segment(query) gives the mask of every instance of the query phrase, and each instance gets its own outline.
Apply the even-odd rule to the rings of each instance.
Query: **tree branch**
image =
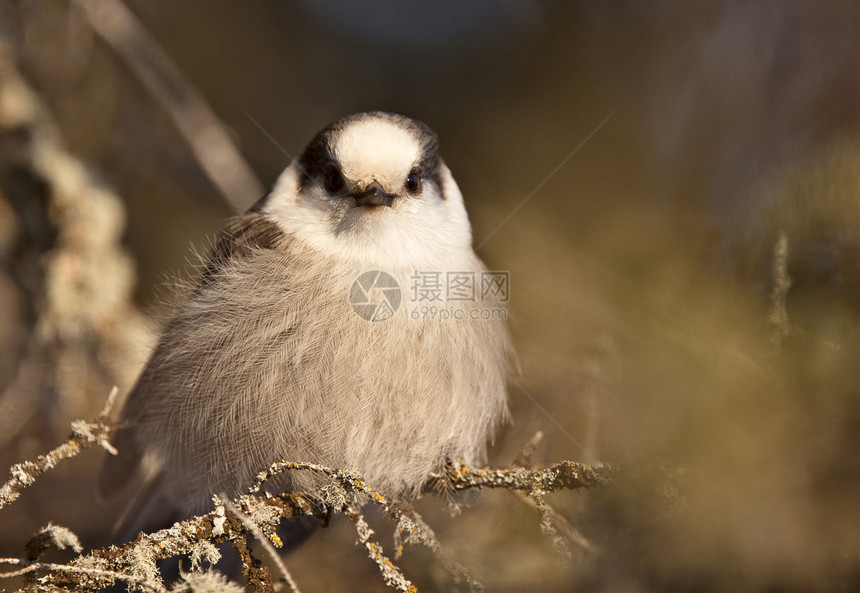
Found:
[[[128,7],[118,0],[71,0],[81,11],[91,26],[125,62],[137,78],[172,118],[181,134],[185,138],[202,169],[229,204],[237,211],[243,211],[265,192],[263,187],[232,141],[223,124],[211,108]]]
[[[379,568],[386,583],[400,591],[414,593],[418,590],[385,553],[359,509],[366,503],[378,505],[396,522],[395,535],[396,557],[400,556],[403,543],[421,543],[431,550],[456,582],[466,581],[473,591],[483,591],[482,586],[460,565],[445,555],[433,532],[414,511],[405,510],[366,483],[358,473],[311,463],[276,462],[260,473],[248,493],[230,503],[216,498],[216,508],[207,514],[195,516],[153,533],[142,533],[130,543],[95,550],[79,555],[67,564],[40,563],[32,559],[0,559],[0,563],[23,566],[21,570],[0,576],[14,576],[37,570],[49,571],[36,586],[36,591],[47,591],[54,587],[70,587],[77,591],[95,591],[112,583],[117,579],[156,591],[164,591],[156,566],[158,560],[184,555],[192,557],[192,569],[204,558],[214,563],[220,556],[213,544],[230,541],[237,545],[245,565],[247,578],[260,590],[272,591],[272,581],[267,569],[251,556],[244,539],[249,532],[262,542],[279,540],[276,530],[283,519],[304,515],[323,517],[308,498],[287,493],[277,494],[259,492],[269,478],[286,471],[313,471],[330,477],[332,482],[321,495],[326,506],[343,512],[356,528],[358,540]],[[546,468],[524,468],[478,469],[454,462],[431,478],[427,489],[467,490],[477,488],[502,488],[529,495],[541,514],[541,526],[558,544],[559,534],[551,525],[557,516],[542,499],[547,492],[609,485],[614,468],[608,465],[592,466],[566,460]],[[59,461],[73,457],[82,449],[96,444],[112,450],[108,441],[116,427],[107,420],[115,393],[113,389],[99,418],[94,422],[75,421],[70,439],[46,455],[12,466],[10,480],[0,488],[0,507],[20,497],[20,490],[32,484],[40,474],[55,466]],[[229,508],[232,516],[226,516],[225,507]]]
[[[20,496],[20,491],[25,488],[31,486],[42,473],[55,467],[60,461],[74,457],[83,449],[96,445],[103,447],[112,455],[117,453],[109,441],[115,428],[108,419],[109,414],[117,393],[118,388],[114,387],[109,394],[104,407],[97,420],[90,422],[81,420],[73,421],[71,425],[72,433],[66,442],[44,455],[40,455],[35,461],[26,461],[13,465],[9,471],[9,479],[0,488],[0,509],[13,502]]]

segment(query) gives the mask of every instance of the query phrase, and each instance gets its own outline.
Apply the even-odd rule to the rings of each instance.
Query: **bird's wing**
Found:
[[[113,444],[118,454],[110,454],[106,456],[99,475],[97,484],[99,497],[104,501],[108,501],[112,499],[118,494],[137,476],[142,459],[142,454],[138,446],[131,427],[124,427],[119,429],[113,439]]]
[[[287,236],[278,224],[263,214],[252,212],[236,218],[221,232],[215,245],[203,264],[201,273],[196,290],[200,291],[216,282],[219,272],[227,263],[247,256],[255,251],[275,248],[281,245],[287,240]]]
[[[121,427],[113,440],[118,455],[109,455],[104,462],[98,482],[99,495],[105,500],[113,498],[122,492],[134,482],[141,483],[141,473],[146,444],[139,442],[135,428],[141,415],[145,413],[148,405],[157,404],[153,399],[153,387],[158,382],[158,370],[153,368],[153,363],[169,346],[162,338],[133,390],[128,397],[122,414]],[[260,213],[251,212],[234,219],[220,234],[213,248],[201,264],[201,272],[196,285],[189,298],[217,283],[222,269],[229,263],[248,256],[256,251],[276,248],[288,239],[277,223]],[[149,476],[139,488],[148,487]]]

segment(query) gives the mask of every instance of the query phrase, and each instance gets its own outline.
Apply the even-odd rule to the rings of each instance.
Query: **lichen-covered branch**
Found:
[[[549,492],[565,489],[589,488],[608,485],[615,468],[607,464],[589,465],[568,461],[562,461],[548,468],[527,468],[523,467],[492,469],[477,469],[455,463],[450,465],[445,473],[434,476],[432,487],[459,490],[478,488],[500,488],[507,489],[530,503],[539,513],[541,531],[550,538],[553,548],[566,560],[572,555],[567,543],[571,542],[593,553],[594,549],[588,540],[564,521],[545,500],[544,496]]]
[[[567,520],[548,505],[542,497],[540,505],[531,493],[527,494],[518,490],[511,492],[521,501],[538,511],[541,515],[541,529],[552,538],[553,545],[558,552],[564,556],[571,556],[565,541],[559,541],[557,537],[562,536],[568,542],[572,542],[581,549],[591,553],[597,551],[592,543],[577,529],[569,524]]]
[[[424,545],[433,553],[447,573],[451,576],[455,583],[466,582],[473,593],[482,593],[484,589],[483,585],[474,578],[467,569],[447,554],[431,528],[416,511],[412,510],[401,514],[395,530],[394,537],[396,549],[395,559],[399,559],[402,553],[402,544],[404,543]]]
[[[96,445],[103,447],[109,452],[115,454],[115,450],[109,441],[113,433],[114,427],[108,420],[109,413],[117,392],[114,386],[98,419],[91,422],[80,420],[73,421],[71,425],[72,431],[67,441],[47,454],[38,456],[35,461],[26,461],[13,465],[9,471],[9,478],[0,488],[0,509],[14,501],[20,496],[20,491],[33,484],[38,476],[56,466],[60,461],[74,457],[83,449]]]
[[[377,565],[387,585],[405,593],[418,593],[417,587],[403,575],[402,571],[385,555],[383,549],[374,536],[374,532],[369,526],[360,512],[350,505],[343,510],[346,516],[353,524],[356,529],[358,540],[366,549],[370,557]]]
[[[74,566],[75,565],[37,562],[29,562],[16,558],[0,558],[0,564],[13,565],[23,565],[24,567],[19,570],[0,574],[0,578],[14,577],[41,570],[76,575],[85,575],[95,579],[103,579],[107,582],[118,580],[160,593],[169,593],[162,585],[124,574],[95,568]]]
[[[270,540],[261,530],[255,522],[230,502],[226,495],[220,493],[219,498],[224,507],[237,517],[248,530],[257,540],[274,564],[280,571],[285,582],[289,585],[290,589],[293,593],[300,593],[298,586],[291,574]]]
[[[456,490],[463,490],[477,488],[499,488],[530,492],[536,487],[545,492],[607,486],[616,468],[608,464],[588,465],[565,460],[547,468],[521,468],[477,469],[459,464],[453,464],[447,468],[445,473],[435,474],[434,479],[436,485]]]
[[[203,561],[213,564],[221,558],[215,544],[229,541],[239,548],[248,581],[261,591],[273,591],[272,579],[267,569],[251,556],[244,539],[249,532],[262,541],[268,540],[281,547],[276,530],[282,520],[301,515],[318,515],[322,512],[309,499],[288,493],[276,494],[259,492],[269,478],[287,471],[310,471],[329,476],[333,481],[320,493],[321,501],[328,509],[343,512],[356,528],[357,538],[377,565],[386,583],[397,590],[413,593],[418,590],[384,552],[360,510],[363,504],[378,504],[395,522],[395,557],[400,558],[403,542],[424,545],[433,552],[454,581],[466,581],[474,592],[484,590],[462,566],[446,556],[433,532],[413,510],[406,510],[374,489],[355,472],[309,463],[283,461],[273,464],[259,474],[248,494],[238,497],[230,506],[231,512],[227,513],[223,502],[217,498],[214,511],[196,516],[154,533],[142,533],[131,543],[89,551],[62,565],[38,561],[41,552],[48,547],[62,547],[63,542],[76,542],[74,535],[51,525],[29,543],[27,558],[0,559],[0,563],[21,566],[20,570],[0,576],[9,576],[38,571],[46,573],[30,589],[34,591],[46,591],[66,588],[78,591],[94,591],[111,584],[117,579],[156,591],[165,591],[156,561],[184,555],[190,559],[193,571],[199,572]],[[534,501],[541,516],[541,528],[551,535],[559,547],[560,538],[552,525],[554,513],[543,500],[544,493],[565,489],[587,488],[608,485],[614,468],[606,465],[595,466],[563,461],[546,468],[476,469],[454,462],[434,476],[427,488],[458,490],[481,488],[502,488],[526,494]],[[41,473],[56,466],[61,460],[73,457],[83,448],[99,445],[112,451],[109,441],[115,427],[107,420],[115,390],[98,419],[91,422],[75,421],[68,441],[47,454],[15,465],[10,471],[10,478],[0,489],[0,508],[16,500],[22,489],[32,484]]]
[[[111,583],[113,574],[125,574],[151,583],[161,581],[154,564],[159,560],[180,556],[191,557],[192,567],[199,566],[201,559],[213,564],[221,558],[214,544],[244,539],[247,529],[237,517],[226,515],[222,505],[209,513],[189,518],[168,528],[151,533],[142,533],[133,541],[123,545],[97,549],[73,559],[68,566],[74,567],[68,571],[59,571],[49,568],[52,572],[41,579],[42,584],[58,587],[72,588],[78,591],[94,591]],[[244,514],[257,518],[257,525],[270,539],[275,536],[275,529],[282,519],[310,512],[310,505],[301,499],[288,494],[276,496],[269,495],[257,497],[244,496],[235,501]]]

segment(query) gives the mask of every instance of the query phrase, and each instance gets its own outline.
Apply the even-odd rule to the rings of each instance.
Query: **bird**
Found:
[[[249,209],[228,222],[198,266],[198,276],[187,288],[124,405],[113,443],[118,454],[107,456],[97,483],[100,495],[107,500],[128,492],[137,501],[125,519],[126,531],[172,521],[211,508],[213,492],[235,497],[246,492],[258,473],[277,461],[307,462],[356,472],[383,496],[404,500],[419,496],[430,475],[455,458],[476,466],[486,462],[487,445],[500,425],[509,419],[506,384],[515,357],[505,315],[485,312],[502,310],[504,298],[461,283],[491,273],[473,251],[471,228],[461,192],[439,152],[438,136],[426,124],[402,115],[375,111],[346,115],[323,128],[281,174],[270,191]],[[293,470],[266,485],[317,499],[326,478],[311,472]],[[461,278],[459,298],[445,298],[446,278]]]

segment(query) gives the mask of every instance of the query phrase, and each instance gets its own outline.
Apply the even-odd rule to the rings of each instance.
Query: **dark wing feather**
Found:
[[[282,229],[273,221],[264,215],[257,213],[249,213],[232,221],[221,233],[203,268],[198,284],[197,291],[201,290],[210,285],[217,277],[220,271],[227,262],[246,256],[255,250],[275,248],[286,240],[286,236]]]

